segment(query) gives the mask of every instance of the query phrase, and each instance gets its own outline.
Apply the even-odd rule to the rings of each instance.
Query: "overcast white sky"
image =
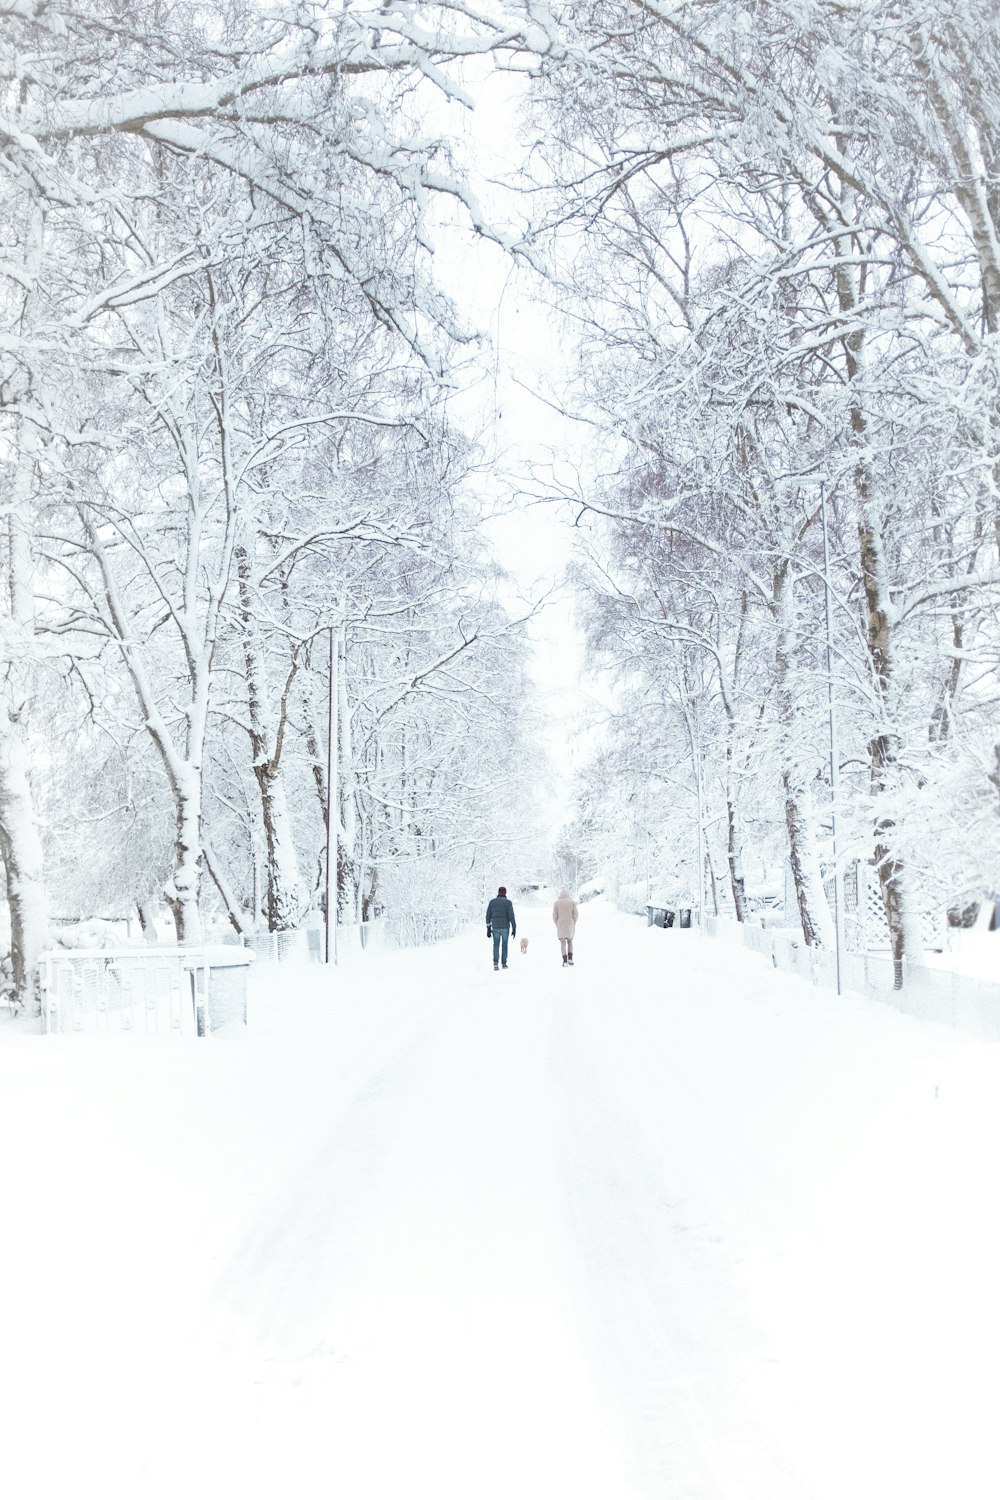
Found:
[[[517,267],[495,246],[459,229],[438,238],[439,278],[471,325],[485,333],[490,341],[479,380],[451,403],[453,411],[468,427],[482,431],[492,475],[484,477],[483,490],[488,510],[492,498],[503,510],[483,526],[501,564],[511,574],[510,608],[518,608],[518,596],[534,601],[551,592],[551,598],[529,629],[534,651],[532,671],[549,725],[546,742],[558,773],[560,812],[569,813],[572,767],[579,757],[578,728],[591,705],[571,599],[562,579],[573,548],[574,535],[567,511],[554,505],[541,504],[517,489],[516,478],[549,466],[573,468],[588,439],[589,429],[555,411],[543,396],[558,389],[569,370],[572,356],[555,321],[535,295],[539,289],[532,272]],[[462,135],[477,169],[487,179],[511,179],[521,155],[513,123],[517,117],[517,81],[495,77],[478,85],[476,111],[448,110],[448,128]],[[503,211],[505,193],[486,184],[480,189],[491,210]]]
[[[539,503],[518,490],[515,478],[549,462],[553,450],[574,443],[571,425],[528,391],[551,378],[555,361],[550,330],[540,309],[530,307],[514,286],[503,287],[506,270],[484,246],[463,267],[473,284],[461,294],[488,316],[494,357],[492,374],[454,404],[468,413],[470,424],[486,424],[485,448],[493,472],[482,477],[484,507],[489,510],[497,502],[497,511],[483,527],[499,561],[512,578],[506,601],[512,612],[525,612],[526,602],[548,597],[544,607],[528,627],[533,648],[532,673],[549,726],[545,741],[567,793],[573,758],[571,743],[584,699],[583,662],[571,597],[562,579],[573,548],[573,530],[557,507]],[[568,811],[568,796],[562,796],[562,812]]]

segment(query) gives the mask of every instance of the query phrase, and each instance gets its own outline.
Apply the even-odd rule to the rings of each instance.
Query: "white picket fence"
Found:
[[[46,1033],[90,1032],[153,1035],[202,1036],[209,1030],[209,962],[203,950],[144,947],[114,950],[51,950],[41,959],[43,1028]]]
[[[1000,1039],[1000,984],[949,970],[903,960],[900,987],[896,985],[896,968],[889,953],[843,953],[841,967],[842,989],[890,1004],[908,1014],[961,1028],[986,1039]],[[795,973],[813,985],[836,989],[836,961],[833,951],[810,948],[787,932],[767,930],[761,926],[718,917],[705,917],[706,935],[738,943],[769,958],[776,968]]]

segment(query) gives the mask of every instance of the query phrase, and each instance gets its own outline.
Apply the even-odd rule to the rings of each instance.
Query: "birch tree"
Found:
[[[201,245],[180,239],[164,255],[150,254],[135,207],[198,180],[204,192],[192,202],[196,223],[211,192],[239,183],[258,214],[264,206],[298,226],[309,277],[317,286],[350,284],[372,318],[433,373],[443,370],[449,339],[458,331],[431,273],[427,207],[436,196],[461,205],[472,223],[485,230],[478,208],[440,139],[420,126],[413,88],[462,102],[455,66],[510,45],[510,29],[461,6],[349,7],[296,20],[235,6],[212,18],[192,4],[172,13],[26,3],[8,13],[3,58],[5,116],[0,124],[0,167],[11,212],[4,273],[15,292],[8,317],[4,377],[5,438],[27,495],[33,466],[25,423],[54,447],[81,534],[52,541],[71,550],[84,539],[101,581],[77,579],[97,620],[117,640],[144,711],[156,708],[159,694],[129,633],[137,606],[114,572],[124,546],[144,565],[135,537],[125,539],[108,513],[119,503],[108,471],[103,496],[82,495],[66,456],[93,442],[106,458],[110,449],[75,405],[82,386],[65,372],[115,362],[109,325],[123,310],[154,302],[180,283],[208,273]],[[217,546],[210,602],[198,622],[174,600],[167,610],[193,677],[182,728],[160,708],[147,719],[179,809],[175,904],[182,931],[193,934],[200,872],[199,792],[222,583],[238,544],[234,510],[213,540]],[[23,713],[13,694],[5,772],[4,836],[19,968],[20,989],[45,938],[37,839],[24,776]],[[180,432],[168,382],[162,378],[153,400],[153,422],[171,428],[195,526],[204,521],[196,431]],[[258,686],[257,761],[264,773],[269,768],[266,693]],[[381,227],[406,234],[409,256],[385,256]],[[265,773],[259,787],[277,827],[280,797]],[[18,525],[22,562],[34,525]],[[28,290],[39,310],[26,317],[19,293]],[[222,437],[223,490],[233,477]],[[43,208],[48,221],[43,238],[30,228]],[[103,466],[91,456],[83,467],[92,480]],[[275,833],[273,850],[288,847]]]
[[[774,310],[775,350],[783,349],[785,394],[827,426],[822,468],[836,480],[838,517],[856,524],[854,572],[866,651],[873,845],[896,957],[920,947],[909,909],[899,809],[914,780],[907,699],[917,616],[899,614],[924,571],[939,603],[957,601],[959,638],[972,617],[988,618],[997,566],[981,520],[988,483],[919,486],[903,499],[887,455],[929,477],[916,428],[931,411],[936,432],[948,430],[954,472],[991,471],[991,389],[981,359],[990,283],[990,81],[966,104],[958,81],[973,29],[982,26],[990,59],[996,49],[996,18],[990,7],[875,6],[856,13],[832,3],[804,6],[790,2],[759,9],[737,3],[685,9],[635,4],[583,6],[554,12],[550,51],[539,68],[561,128],[550,151],[553,225],[575,221],[604,249],[604,270],[593,277],[608,345],[640,345],[654,364],[700,333],[692,321],[692,275],[713,264],[720,278],[714,307],[694,309],[708,335],[724,304],[752,325],[763,302]],[[936,550],[933,516],[948,513],[964,537],[956,552]],[[725,264],[735,256],[744,262],[738,288],[725,284]],[[919,560],[903,539],[907,527],[925,540]],[[796,373],[811,350],[815,359],[803,386]],[[955,421],[943,421],[928,399],[929,389]],[[827,362],[816,405],[816,360]],[[921,644],[926,653],[934,633],[924,627]]]

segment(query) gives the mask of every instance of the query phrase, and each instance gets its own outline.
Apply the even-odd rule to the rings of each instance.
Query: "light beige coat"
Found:
[[[557,937],[561,940],[570,940],[574,937],[578,914],[578,908],[576,903],[567,891],[563,889],[554,904],[552,915],[556,927]]]

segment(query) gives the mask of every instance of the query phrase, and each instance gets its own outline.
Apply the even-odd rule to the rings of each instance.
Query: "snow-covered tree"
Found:
[[[992,74],[964,100],[960,82],[975,32],[984,36],[986,58],[998,51],[994,7],[871,6],[857,12],[832,3],[661,7],[636,2],[555,8],[537,107],[550,128],[545,156],[555,253],[571,252],[569,311],[584,341],[582,407],[629,449],[626,465],[640,481],[667,447],[679,458],[655,494],[662,513],[604,500],[592,484],[581,497],[652,530],[675,526],[679,495],[689,494],[687,527],[739,562],[745,540],[748,490],[774,523],[757,534],[757,558],[777,585],[774,705],[786,722],[783,761],[797,786],[785,803],[791,832],[821,760],[801,712],[823,687],[817,651],[818,487],[825,484],[834,528],[833,586],[837,596],[837,693],[866,759],[871,841],[896,957],[919,947],[909,869],[915,850],[909,807],[944,766],[968,736],[981,745],[981,697],[962,676],[970,658],[988,667],[997,582],[991,333]],[[956,732],[949,752],[937,738],[944,723]],[[594,369],[616,371],[595,391]],[[807,938],[816,924],[801,911]],[[915,861],[928,873],[928,848]]]
[[[444,197],[481,229],[479,210],[439,134],[423,122],[423,96],[462,102],[461,66],[510,45],[510,28],[461,5],[320,6],[291,18],[282,8],[236,4],[219,8],[32,4],[7,8],[0,57],[4,81],[0,168],[4,229],[0,438],[12,495],[5,559],[11,615],[4,632],[9,689],[0,745],[0,811],[18,993],[26,997],[46,924],[39,836],[27,773],[33,674],[42,649],[35,640],[32,575],[60,568],[74,599],[57,598],[44,626],[66,648],[94,629],[113,641],[170,786],[178,819],[172,898],[183,936],[198,932],[205,760],[221,636],[241,628],[248,694],[247,727],[268,846],[268,913],[277,926],[291,920],[301,898],[280,790],[281,681],[268,681],[256,607],[261,569],[281,557],[262,558],[253,484],[271,472],[275,488],[297,482],[292,453],[328,392],[303,388],[308,358],[347,297],[360,330],[376,328],[424,381],[440,379],[459,329],[434,275],[429,206]],[[292,386],[277,418],[276,365],[255,371],[244,341],[283,303],[270,330],[282,329]],[[364,417],[395,424],[413,417],[396,380]],[[301,349],[288,314],[296,298],[282,276],[302,284],[300,317],[314,321]]]

